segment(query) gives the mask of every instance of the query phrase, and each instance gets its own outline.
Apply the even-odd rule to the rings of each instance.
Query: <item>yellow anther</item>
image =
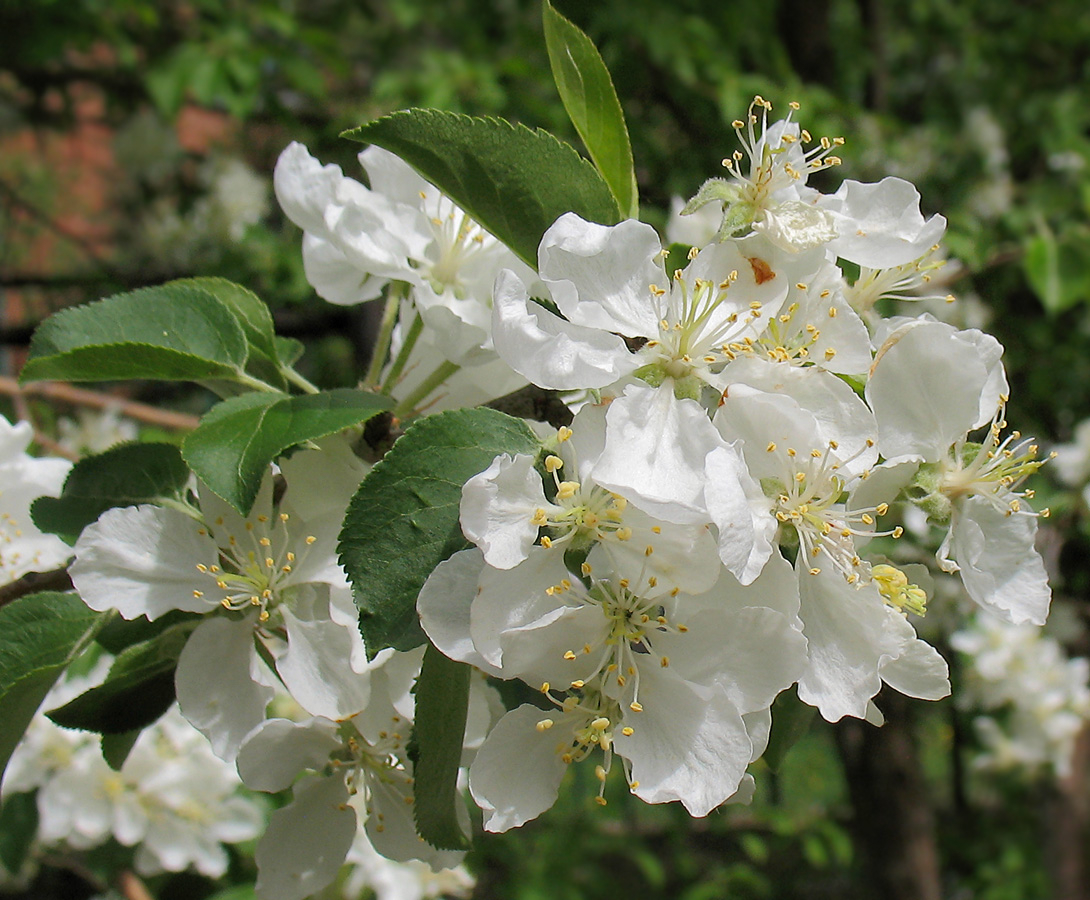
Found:
[[[563,654],[563,658],[570,661],[577,659],[575,652],[570,649]]]
[[[622,734],[625,736],[630,736],[634,733],[634,729],[630,726],[626,726],[622,728]]]
[[[544,461],[544,465],[547,472],[552,473],[559,469],[563,466],[563,461],[560,457],[553,455],[548,455]]]
[[[305,538],[305,542],[307,545],[311,545],[315,543],[317,539],[315,536],[310,535]]]
[[[574,496],[580,489],[580,484],[577,482],[564,481],[559,484],[556,496],[560,499],[568,499]]]
[[[651,556],[653,554],[654,550],[653,546],[647,545],[644,552],[647,557]]]
[[[663,656],[660,660],[660,665],[663,669],[669,667],[670,663],[668,656]]]
[[[554,725],[554,721],[548,717],[537,722],[535,727],[538,732],[543,732],[548,730]]]
[[[634,712],[642,712],[643,708],[641,704],[637,701],[633,701],[629,706],[630,710]]]
[[[597,804],[603,807],[607,805],[607,800],[602,796],[596,795],[594,799]]]
[[[609,728],[610,724],[610,720],[606,717],[598,717],[591,722],[591,727],[599,731]]]
[[[592,566],[584,561],[581,565],[581,572],[583,576],[590,576],[592,571]]]
[[[543,536],[541,539],[541,544],[544,548],[548,549],[552,547],[552,540],[547,536]]]
[[[816,567],[809,569],[809,574],[815,576],[821,574],[821,569]]]

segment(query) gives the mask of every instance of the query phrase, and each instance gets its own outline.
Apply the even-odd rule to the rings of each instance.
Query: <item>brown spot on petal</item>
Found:
[[[768,263],[764,260],[758,257],[750,257],[748,260],[753,270],[756,283],[759,286],[775,278],[776,274]]]

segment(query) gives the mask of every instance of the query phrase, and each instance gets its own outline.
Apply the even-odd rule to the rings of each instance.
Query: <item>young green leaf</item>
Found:
[[[494,118],[482,119],[438,110],[410,109],[387,116],[346,132],[342,136],[365,143],[374,144],[396,153],[535,269],[538,245],[544,233],[560,215],[572,211],[589,220],[610,226],[622,218],[609,187],[596,170],[573,149],[548,133]]]
[[[772,726],[767,747],[762,757],[773,772],[779,771],[789,751],[808,731],[816,712],[815,708],[802,702],[794,691],[783,691],[775,700],[772,707]]]
[[[423,418],[410,427],[366,477],[350,503],[340,537],[339,557],[352,582],[367,652],[372,656],[387,646],[408,650],[425,642],[417,620],[416,599],[424,582],[438,563],[468,546],[459,526],[459,508],[462,486],[469,478],[487,468],[498,454],[537,453],[542,445],[524,421],[484,408],[448,411]]]
[[[60,707],[47,712],[48,717],[58,725],[106,734],[118,735],[150,725],[163,714],[175,698],[174,673],[179,656],[197,622],[187,622],[168,629],[152,639],[125,649],[115,660],[104,683],[92,688]]]
[[[457,785],[468,707],[471,667],[449,659],[429,644],[415,688],[415,721],[410,749],[413,756],[414,794],[414,815],[418,834],[427,842],[441,849],[459,850],[468,848],[468,841],[459,823],[458,806],[464,802]]]
[[[0,609],[0,775],[1,777],[13,750],[48,692],[67,665],[87,647],[109,615],[91,611],[75,593],[44,592],[20,598]]]
[[[347,388],[299,396],[253,392],[224,401],[212,408],[184,441],[182,453],[194,472],[217,494],[244,515],[249,513],[269,464],[291,446],[326,436],[366,421],[391,406],[391,400],[381,395]]]
[[[543,0],[543,19],[546,44],[554,79],[566,110],[598,170],[609,187],[623,216],[629,218],[638,218],[638,194],[630,141],[621,106],[608,71],[596,47],[584,32],[554,9],[549,0]]]
[[[170,443],[148,443],[124,444],[81,460],[70,471],[59,498],[40,497],[31,505],[31,516],[38,530],[58,535],[73,542],[85,526],[93,522],[109,508],[152,502],[166,498],[179,499],[183,496],[190,474],[178,448]]]
[[[22,382],[56,378],[70,381],[140,379],[170,380],[235,379],[242,375],[247,358],[247,339],[237,318],[221,301],[203,289],[186,285],[168,284],[109,297],[101,301],[61,311],[44,322],[33,335],[28,360],[19,376]]]

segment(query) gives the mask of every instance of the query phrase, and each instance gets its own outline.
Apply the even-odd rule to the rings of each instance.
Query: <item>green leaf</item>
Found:
[[[36,791],[6,796],[0,809],[0,863],[11,875],[18,875],[36,836],[39,821],[36,800]]]
[[[215,493],[244,515],[248,514],[270,463],[293,445],[320,438],[366,421],[392,405],[390,399],[377,394],[347,388],[299,396],[251,392],[219,403],[203,417],[198,427],[185,438],[182,454],[192,469]]]
[[[1039,226],[1037,235],[1028,240],[1024,260],[1024,267],[1031,286],[1048,313],[1057,314],[1082,302],[1090,300],[1090,253],[1087,248],[1090,232],[1081,230],[1058,238],[1045,226]]]
[[[467,665],[449,659],[430,644],[425,653],[420,673],[415,686],[415,721],[412,740],[414,787],[414,815],[418,834],[427,842],[440,849],[459,850],[468,849],[468,841],[458,821],[458,806],[464,802],[457,783],[462,754],[472,669]]]
[[[412,425],[365,478],[350,503],[340,537],[339,557],[352,582],[367,652],[372,656],[389,645],[405,651],[425,642],[418,623],[415,603],[421,587],[437,564],[468,545],[459,527],[459,505],[463,483],[488,467],[498,454],[538,453],[542,446],[525,422],[488,408],[448,411],[423,418]]]
[[[622,109],[607,68],[594,44],[584,32],[554,9],[549,0],[543,0],[544,33],[553,76],[565,108],[599,172],[609,187],[624,218],[638,218],[638,193],[631,147]]]
[[[96,635],[95,642],[115,657],[131,646],[148,641],[175,625],[190,622],[199,623],[203,618],[203,614],[173,610],[151,621],[142,616],[129,620],[124,619],[119,616],[113,618],[104,625]]]
[[[762,757],[773,773],[779,771],[788,752],[808,731],[816,711],[814,707],[804,704],[793,691],[783,691],[775,700],[772,707],[772,725],[768,745]]]
[[[120,771],[133,747],[143,732],[142,728],[116,734],[102,734],[101,739],[101,749],[103,757],[109,767],[114,771]]]
[[[59,498],[40,497],[31,505],[31,517],[42,532],[56,534],[73,541],[87,525],[93,522],[107,509],[157,501],[165,498],[182,499],[190,474],[177,446],[164,443],[131,443],[118,446],[97,455],[87,457],[76,463],[69,473]]]
[[[175,280],[162,287],[189,286],[209,293],[230,310],[242,328],[249,344],[272,359],[277,359],[276,338],[272,316],[267,304],[245,287],[220,277],[197,277]]]
[[[304,344],[297,339],[285,337],[277,335],[275,339],[275,345],[277,353],[277,357],[284,366],[293,366],[302,356],[305,350]]]
[[[248,351],[247,370],[254,376],[282,389],[288,386],[282,375],[273,319],[267,304],[246,288],[223,278],[215,277],[198,277],[171,281],[170,285],[188,286],[205,291],[217,299],[232,312],[245,334],[249,347]]]
[[[610,226],[622,218],[608,186],[596,170],[573,149],[545,131],[531,129],[496,118],[482,119],[439,110],[411,109],[392,114],[346,132],[341,136],[379,146],[396,153],[535,269],[538,246],[545,231],[562,214],[572,211],[589,220]]]
[[[197,623],[191,622],[174,626],[148,641],[127,648],[115,660],[105,681],[58,708],[48,711],[47,716],[59,726],[116,735],[140,729],[155,722],[175,699],[174,673],[180,653]]]
[[[171,284],[134,291],[59,312],[44,322],[36,331],[31,342],[29,357],[20,376],[22,382],[56,378],[70,381],[140,379],[166,380],[235,379],[242,374],[247,358],[247,339],[236,317],[224,304],[206,291],[192,286]]]
[[[0,776],[6,766],[11,754],[49,690],[69,663],[85,649],[109,615],[91,611],[75,593],[43,592],[20,598],[0,609]]]

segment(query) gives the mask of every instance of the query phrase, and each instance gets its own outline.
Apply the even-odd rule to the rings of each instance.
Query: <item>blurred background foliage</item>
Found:
[[[174,277],[218,274],[249,286],[273,305],[280,331],[308,342],[309,376],[322,384],[349,384],[366,356],[369,310],[332,308],[316,299],[303,276],[298,231],[277,211],[270,176],[278,153],[293,139],[357,176],[356,146],[337,138],[340,131],[401,107],[424,106],[509,118],[578,143],[552,84],[537,2],[518,0],[0,0],[0,229],[0,317],[7,375],[14,374],[33,325],[53,309]],[[1090,409],[1090,21],[1084,0],[768,0],[764,3],[630,0],[557,0],[556,7],[591,35],[611,72],[630,125],[644,217],[661,227],[672,196],[689,197],[737,145],[730,124],[759,92],[780,108],[797,99],[802,123],[815,135],[846,136],[842,166],[819,177],[871,181],[895,173],[917,184],[925,212],[947,216],[949,265],[939,273],[963,326],[985,326],[1004,343],[1012,390],[1010,422],[1049,441],[1066,441]],[[469,862],[479,879],[475,897],[511,900],[597,900],[632,895],[681,899],[879,896],[858,830],[869,821],[850,785],[861,777],[850,728],[815,722],[775,772],[759,763],[757,800],[695,821],[674,807],[646,807],[618,790],[602,811],[585,785],[567,784],[558,807],[517,832],[479,840]],[[966,768],[973,739],[964,714],[948,701],[911,706],[912,766],[937,831],[942,897],[1000,900],[1061,896],[1063,853],[1057,831],[1085,827],[1085,763],[1074,789],[1047,776],[987,778]],[[1081,615],[1090,594],[1090,543],[1080,502],[1045,488],[1060,515],[1050,557],[1058,588]],[[184,886],[155,885],[161,896],[210,896],[218,888],[189,877]],[[200,399],[164,395],[161,384],[141,398],[199,409]]]

